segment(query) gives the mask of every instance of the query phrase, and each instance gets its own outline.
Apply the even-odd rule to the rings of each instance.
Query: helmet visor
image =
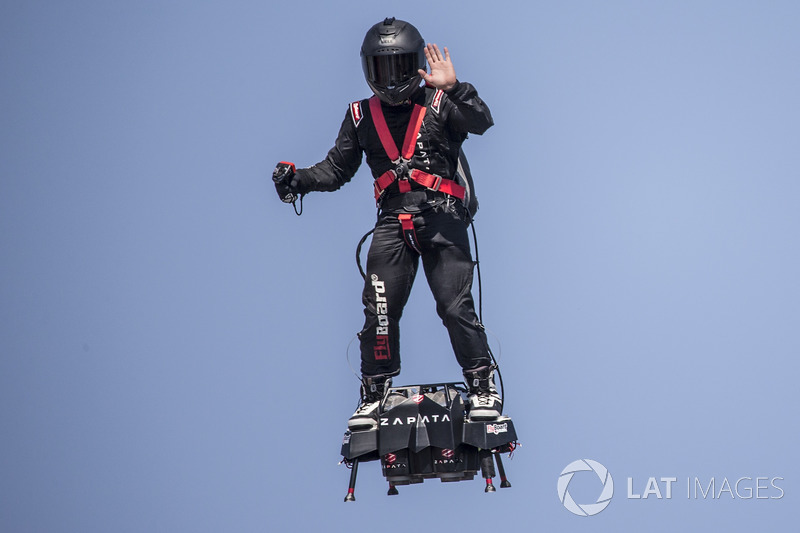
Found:
[[[408,81],[418,74],[417,59],[417,53],[406,53],[402,54],[369,56],[365,57],[366,73],[369,81],[379,86],[388,87],[396,86]]]

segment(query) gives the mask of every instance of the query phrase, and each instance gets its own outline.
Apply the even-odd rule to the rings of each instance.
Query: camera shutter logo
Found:
[[[566,466],[559,476],[557,486],[559,498],[566,509],[575,514],[581,516],[592,516],[597,514],[604,510],[610,502],[613,495],[613,480],[611,475],[603,465],[595,461],[588,459],[581,459],[573,462]],[[575,502],[569,492],[568,487],[575,473],[582,471],[593,471],[598,477],[603,484],[603,488],[595,503],[579,504]]]

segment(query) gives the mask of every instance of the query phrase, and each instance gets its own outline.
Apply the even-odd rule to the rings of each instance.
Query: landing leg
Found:
[[[387,495],[398,495],[399,493],[395,485],[391,482],[389,482],[389,489],[387,493]]]
[[[346,502],[350,502],[355,501],[354,490],[355,488],[359,459],[354,459],[352,464],[348,492],[344,500]]]
[[[482,449],[481,454],[481,473],[486,482],[485,492],[495,492],[496,490],[493,484],[492,479],[495,475],[494,463],[491,452]]]
[[[501,481],[500,488],[507,488],[512,487],[510,483],[507,479],[504,468],[501,458],[500,453],[495,453],[494,455],[497,465],[498,470]]]

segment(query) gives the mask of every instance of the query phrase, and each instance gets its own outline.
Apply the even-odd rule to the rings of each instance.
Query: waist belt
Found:
[[[409,192],[411,189],[409,179],[433,191],[439,191],[457,198],[464,201],[466,189],[455,181],[447,179],[421,171],[417,169],[411,169],[407,178],[398,179],[396,172],[393,170],[389,170],[374,181],[375,195],[376,200],[380,198],[384,190],[397,180],[398,186],[400,192]]]

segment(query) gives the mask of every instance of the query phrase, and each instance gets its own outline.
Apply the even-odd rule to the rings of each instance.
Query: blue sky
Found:
[[[798,503],[798,353],[800,145],[798,6],[795,2],[475,2],[335,3],[7,1],[0,8],[0,409],[0,528],[4,531],[344,531],[381,524],[385,531],[490,525],[514,531],[620,531],[631,523],[647,531],[789,529]],[[354,261],[355,245],[375,219],[367,166],[340,192],[308,195],[301,218],[277,200],[268,176],[277,160],[313,165],[329,150],[349,102],[369,96],[357,53],[365,31],[387,15],[413,21],[427,40],[450,48],[459,78],[473,83],[492,110],[496,126],[465,143],[481,203],[477,224],[483,275],[483,314],[504,371],[506,410],[514,419],[523,445],[506,467],[514,488],[486,496],[479,481],[406,487],[390,499],[376,463],[362,465],[355,504],[342,504],[348,476],[337,455],[346,421],[356,404],[358,384],[346,361],[348,344],[361,326],[360,279]],[[403,318],[403,383],[457,380],[461,375],[421,275]],[[615,478],[615,498],[597,517],[576,517],[560,505],[556,485],[563,467],[584,457],[602,463]],[[711,479],[747,487],[768,479],[761,498],[687,498],[687,482],[707,487]],[[588,504],[600,493],[599,482],[581,474],[569,488],[574,498]],[[674,497],[638,499],[651,479],[676,477]]]

